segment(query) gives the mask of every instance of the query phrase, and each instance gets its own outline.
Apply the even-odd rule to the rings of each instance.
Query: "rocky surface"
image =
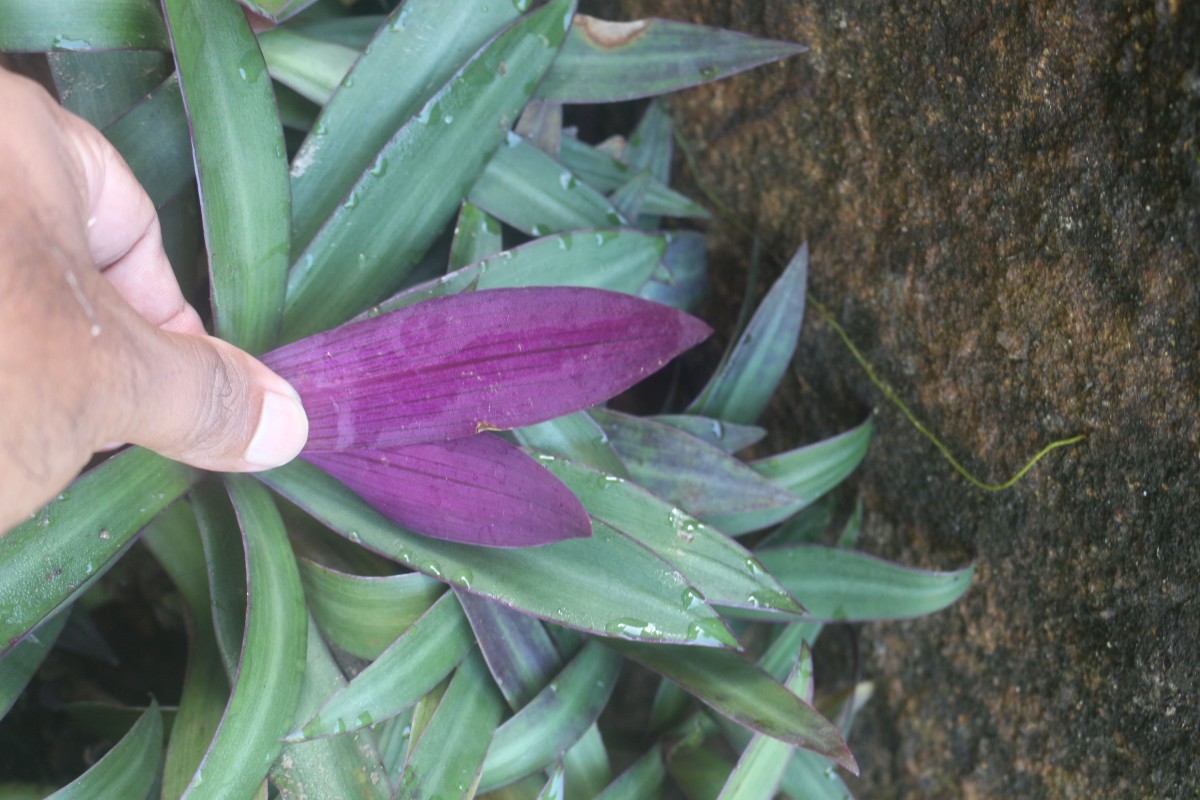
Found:
[[[660,15],[807,43],[809,54],[676,97],[672,111],[700,161],[699,177],[763,237],[765,250],[786,257],[806,238],[813,251],[811,286],[889,384],[973,471],[990,481],[1004,481],[1047,441],[1086,432],[1086,443],[1053,453],[1010,491],[990,494],[966,484],[867,379],[829,325],[810,311],[789,389],[768,414],[779,448],[820,438],[856,423],[868,405],[877,409],[877,436],[859,482],[869,512],[861,547],[884,556],[927,567],[952,567],[975,558],[978,580],[961,603],[929,619],[864,627],[865,673],[878,687],[850,742],[865,771],[854,787],[860,798],[1200,797],[1200,391],[1200,23],[1198,6],[1172,0],[1153,2],[894,4],[777,0],[625,0],[584,7],[619,20]],[[717,294],[710,311],[730,324],[746,281],[749,243],[734,225],[715,225]]]

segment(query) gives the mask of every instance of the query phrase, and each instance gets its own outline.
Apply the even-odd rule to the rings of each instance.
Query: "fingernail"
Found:
[[[263,469],[278,467],[290,461],[298,455],[306,442],[308,433],[308,419],[298,398],[270,391],[264,394],[259,421],[254,435],[243,457],[248,464]]]

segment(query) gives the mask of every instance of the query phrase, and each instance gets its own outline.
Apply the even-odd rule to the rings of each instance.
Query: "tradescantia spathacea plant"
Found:
[[[640,392],[641,417],[603,405],[705,337],[709,329],[689,314],[704,293],[704,237],[687,225],[707,212],[669,187],[673,132],[662,102],[650,102],[632,134],[592,145],[562,121],[567,107],[653,97],[803,52],[800,46],[660,20],[612,23],[577,14],[572,0],[411,0],[396,2],[173,0],[0,0],[0,47],[49,80],[64,105],[102,129],[134,169],[158,208],[168,250],[184,288],[208,299],[213,332],[259,355],[298,389],[311,420],[310,442],[297,462],[257,477],[206,475],[132,447],[98,462],[57,499],[0,540],[0,751],[0,788],[0,795],[56,797],[577,798],[848,796],[837,769],[857,770],[844,736],[870,685],[815,692],[810,650],[825,622],[907,618],[943,609],[968,587],[971,569],[931,574],[853,551],[862,508],[824,545],[836,509],[829,494],[865,456],[871,421],[831,439],[749,462],[735,455],[766,435],[755,425],[794,357],[804,305],[808,252],[801,248],[695,398],[680,409]],[[95,666],[112,655],[97,620],[130,584],[168,584],[144,616],[164,630],[186,630],[187,652],[151,671]],[[114,745],[98,760],[56,756],[45,732]],[[92,688],[72,695],[61,690],[64,670]]]

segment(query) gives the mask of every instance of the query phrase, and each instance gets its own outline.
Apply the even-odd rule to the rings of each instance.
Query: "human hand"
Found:
[[[307,419],[293,388],[250,355],[206,334],[196,310],[186,303],[165,254],[154,206],[118,153],[94,127],[59,107],[40,86],[0,69],[0,105],[7,119],[0,129],[0,534],[61,491],[97,450],[112,442],[130,442],[204,469],[238,472],[276,467],[296,457],[307,439]]]

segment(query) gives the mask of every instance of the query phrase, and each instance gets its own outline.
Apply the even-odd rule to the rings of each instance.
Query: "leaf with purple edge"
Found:
[[[590,412],[604,430],[635,481],[655,495],[675,503],[706,522],[731,535],[737,535],[768,527],[790,517],[804,505],[803,500],[766,479],[742,462],[722,450],[667,424],[600,409]]]
[[[411,573],[374,577],[347,574],[302,558],[298,561],[310,613],[330,643],[340,649],[359,658],[373,660],[429,609],[445,590],[444,585],[420,573]]]
[[[453,271],[495,256],[503,250],[501,224],[497,219],[468,201],[463,200],[455,227],[448,268]]]
[[[598,103],[623,101],[663,94],[718,79],[767,63],[804,52],[809,48],[798,44],[754,38],[737,32],[659,19],[647,19],[630,22],[611,22],[578,13],[566,43],[538,90],[537,97],[567,103]]]
[[[815,620],[857,621],[910,618],[931,614],[953,603],[968,589],[974,572],[974,566],[947,572],[939,572],[910,568],[855,551],[812,545],[765,549],[756,553],[765,567],[805,605]]]
[[[707,602],[698,602],[679,572],[638,544],[602,525],[595,525],[591,539],[571,539],[541,548],[486,549],[423,537],[389,523],[350,490],[315,467],[298,460],[282,468],[258,474],[258,478],[340,534],[373,551],[449,583],[487,597],[528,614],[599,635],[636,639],[650,624],[659,640],[709,647],[738,646],[735,639]]]
[[[302,798],[327,798],[339,800],[387,800],[391,795],[391,784],[383,776],[385,769],[373,735],[369,730],[346,735],[285,744],[270,771],[270,780],[283,800],[298,800]],[[310,717],[330,695],[345,687],[347,681],[310,615],[308,623],[306,666],[295,721],[302,722]]]
[[[289,262],[291,203],[285,146],[271,82],[255,37],[243,12],[234,3],[205,0],[162,0],[189,125],[202,206],[205,239],[209,255],[213,317],[217,336],[256,354],[274,344],[283,314]]]
[[[473,644],[471,629],[453,593],[446,593],[374,661],[347,685],[326,699],[310,719],[286,737],[286,741],[298,741],[354,731],[394,716],[413,704],[445,678],[458,664]]]
[[[590,727],[604,708],[620,670],[621,659],[594,640],[589,642],[535,698],[496,730],[483,767],[480,790],[484,792],[504,786],[553,763]]]
[[[169,46],[158,4],[152,0],[57,0],[53,3],[6,0],[0,3],[0,51],[21,52],[144,49],[165,50]]]
[[[472,628],[490,672],[511,708],[516,711],[526,705],[551,679],[563,667],[563,659],[540,621],[490,600],[461,590],[456,590],[461,606]]]
[[[310,432],[306,453],[380,449],[445,440],[535,423],[597,404],[633,385],[709,334],[706,324],[673,309],[621,294],[577,288],[500,289],[439,298],[383,315],[354,322],[281,348],[265,356],[263,361],[297,388],[309,417]]]
[[[510,132],[504,145],[497,149],[469,193],[470,201],[515,228],[531,235],[538,236],[583,228],[625,225],[627,219],[599,192],[580,180],[558,161],[515,133]]]
[[[810,504],[838,484],[855,469],[865,456],[872,436],[872,421],[869,416],[864,422],[849,431],[809,445],[752,462],[750,466],[761,475],[786,488]]]
[[[410,753],[400,777],[395,800],[422,800],[446,796],[447,787],[455,787],[455,792],[449,796],[473,797],[484,758],[503,709],[503,703],[479,654],[473,651],[464,659]]]
[[[405,290],[374,307],[359,318],[374,316],[433,298],[470,291],[541,286],[568,286],[599,289],[636,295],[655,270],[667,249],[667,237],[628,229],[590,229],[539,238],[514,248],[491,255],[441,277]]]
[[[355,51],[329,51],[328,63],[314,64],[303,49],[295,53],[295,63],[287,63],[268,48],[263,51],[272,72],[290,67],[295,78],[299,70],[321,69],[313,78],[337,91],[318,102],[325,107],[295,156],[291,172],[293,196],[293,252],[307,246],[324,221],[333,213],[355,182],[372,167],[392,136],[407,125],[433,93],[438,92],[471,57],[521,12],[513,4],[476,0],[409,0],[385,18],[374,17],[361,24],[365,40],[354,43]],[[291,29],[314,37],[338,22],[344,29],[346,20],[331,20],[319,25]],[[393,180],[402,182],[413,173],[394,162]],[[327,44],[346,46],[345,41]]]
[[[755,609],[778,614],[800,615],[803,609],[745,547],[711,526],[705,524],[635,484],[561,459],[546,462],[549,469],[577,495],[594,519],[610,526],[647,547],[680,571],[699,594],[688,598],[693,602],[704,600],[723,607]]]
[[[597,191],[605,193],[615,191],[635,177],[639,172],[603,150],[582,142],[572,136],[564,136],[560,142],[559,161],[582,181]],[[642,213],[670,216],[707,219],[711,216],[705,209],[684,195],[670,188],[658,178],[652,178],[647,185]]]
[[[713,650],[681,651],[678,647],[645,645],[612,640],[604,643],[616,651],[677,683],[720,714],[744,726],[799,747],[821,754],[857,775],[857,765],[838,729],[804,700],[787,689],[759,667],[730,652]]]
[[[678,231],[668,234],[668,243],[659,268],[638,294],[646,299],[686,311],[696,308],[704,298],[708,288],[706,242],[704,236],[693,231]]]
[[[282,21],[299,13],[312,4],[317,0],[237,0],[252,11],[276,22]]]
[[[734,453],[761,441],[766,435],[766,430],[757,426],[741,425],[734,423],[728,423],[718,419],[696,415],[679,414],[655,415],[649,418],[667,424],[720,448],[728,453]]]
[[[52,502],[0,538],[0,563],[5,573],[0,599],[0,656],[57,609],[67,604],[111,567],[139,530],[151,519],[188,489],[198,474],[194,470],[139,448],[130,448],[83,474]]]
[[[701,414],[743,424],[754,424],[774,394],[794,355],[804,313],[808,264],[808,248],[806,244],[801,247],[780,277],[768,292],[743,333],[728,352],[709,382],[687,409],[689,413]]]
[[[573,0],[553,0],[498,35],[423,105],[421,112],[395,132],[373,162],[335,202],[335,208],[326,219],[318,215],[319,228],[296,259],[288,279],[284,335],[289,341],[344,321],[399,289],[409,272],[454,215],[462,199],[462,188],[478,176],[565,37],[564,25],[574,7]],[[301,165],[298,161],[292,167],[293,181]],[[346,280],[349,268],[354,269],[354,280]]]
[[[493,435],[483,434],[454,440],[390,448],[308,453],[303,457],[352,488],[372,506],[397,524],[434,538],[493,547],[529,547],[590,535],[591,527],[586,512],[573,494],[523,450]]]
[[[597,795],[596,800],[641,800],[648,797],[657,797],[661,795],[661,787],[666,776],[661,743],[656,743]]]

